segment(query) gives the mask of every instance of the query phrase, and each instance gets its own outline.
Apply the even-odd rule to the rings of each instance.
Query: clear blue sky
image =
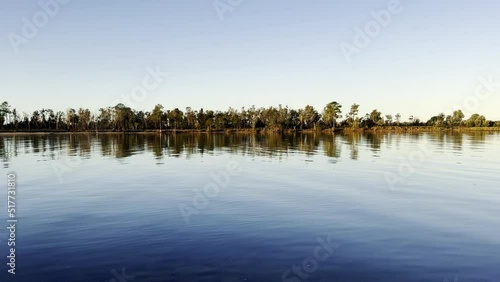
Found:
[[[362,28],[373,19],[370,12],[388,8],[388,0],[341,1],[321,0],[244,0],[220,20],[211,0],[190,0],[168,1],[152,0],[130,1],[73,0],[61,7],[59,12],[28,42],[19,46],[19,53],[15,53],[8,36],[10,31],[20,35],[24,17],[31,19],[41,8],[37,1],[0,0],[0,100],[6,100],[20,111],[30,112],[43,107],[58,110],[85,107],[95,111],[99,108],[109,106],[123,94],[129,94],[133,87],[140,84],[148,66],[159,66],[161,70],[170,73],[170,77],[136,106],[149,111],[157,102],[167,107],[216,109],[286,105],[297,108],[310,104],[320,109],[328,102],[335,100],[343,104],[345,112],[355,102],[361,105],[361,115],[377,108],[384,114],[416,115],[424,119],[452,108],[474,93],[479,77],[493,75],[494,80],[500,81],[500,1],[493,0],[477,1],[450,0],[436,1],[400,0],[404,10],[392,17],[392,22],[348,63],[339,46],[342,41],[352,45],[356,27]],[[500,86],[490,98],[480,102],[476,110],[491,119],[500,120]]]

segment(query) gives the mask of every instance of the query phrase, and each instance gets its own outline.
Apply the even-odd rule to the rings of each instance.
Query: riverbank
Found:
[[[349,133],[355,132],[386,133],[438,132],[479,132],[500,131],[500,127],[464,127],[450,128],[438,127],[416,126],[386,126],[382,127],[362,128],[355,129],[348,128],[316,130],[312,129],[302,130],[284,130],[280,131],[274,130],[258,129],[254,130],[250,129],[237,129],[215,130],[182,129],[174,130],[162,130],[161,133],[166,134],[189,133],[204,133],[251,134],[296,133],[315,133],[319,132],[326,133],[340,133],[344,132]],[[69,131],[54,130],[50,131],[0,131],[0,135],[27,135],[62,134],[157,134],[161,132],[158,130],[131,131]]]
[[[397,133],[402,132],[400,133],[409,132],[479,132],[496,131],[500,131],[500,127],[456,127],[452,128],[442,127],[420,126],[386,126],[382,127],[375,127],[364,129],[354,129],[346,128],[342,130],[345,132],[354,132],[352,131],[364,132],[389,133],[393,132]]]

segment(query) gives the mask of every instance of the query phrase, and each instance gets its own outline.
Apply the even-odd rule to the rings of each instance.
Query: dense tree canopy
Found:
[[[313,106],[308,105],[300,109],[291,109],[287,106],[260,108],[253,106],[247,109],[243,108],[239,110],[230,107],[227,111],[217,111],[201,109],[197,111],[188,106],[184,112],[178,108],[167,110],[160,104],[156,105],[151,111],[137,111],[121,103],[111,107],[101,108],[95,113],[83,108],[76,109],[70,108],[63,112],[45,108],[21,115],[5,101],[0,106],[0,129],[11,131],[132,131],[159,130],[204,130],[208,131],[217,130],[255,130],[259,129],[272,131],[295,130],[314,130],[346,128],[365,128],[391,126],[428,126],[449,128],[454,127],[499,127],[500,123],[487,120],[483,115],[473,114],[467,120],[461,110],[454,111],[451,115],[440,114],[431,118],[425,123],[421,122],[418,117],[409,116],[406,123],[401,120],[402,116],[398,113],[394,115],[384,115],[376,109],[365,115],[359,115],[360,104],[353,104],[346,115],[342,116],[342,105],[334,101],[326,105],[321,114]]]

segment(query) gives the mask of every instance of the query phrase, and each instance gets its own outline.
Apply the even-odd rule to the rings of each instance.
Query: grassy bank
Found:
[[[329,133],[336,132],[334,133],[348,132],[346,133],[359,132],[386,133],[425,132],[481,132],[500,131],[500,127],[463,127],[451,128],[441,127],[419,126],[382,126],[384,127],[361,128],[354,129],[352,128],[339,128],[334,130],[330,129],[318,130],[311,129],[303,130],[284,130],[248,129],[236,129],[214,130],[179,129],[175,130],[171,129],[161,131],[161,133],[173,134],[180,133],[225,133],[229,134],[233,133],[242,134],[254,134],[259,133],[263,134],[286,133],[314,133],[318,132]],[[128,131],[73,131],[52,130],[48,131],[44,130],[20,131],[10,131],[0,130],[0,134],[5,135],[16,135],[39,134],[145,134],[160,133],[160,130]]]
[[[454,131],[457,132],[486,131],[500,131],[500,127],[456,127],[452,128],[448,127],[443,127],[421,126],[385,126],[383,127],[375,127],[367,129],[362,129],[359,131],[376,132],[442,132]],[[348,131],[349,129],[343,129]]]

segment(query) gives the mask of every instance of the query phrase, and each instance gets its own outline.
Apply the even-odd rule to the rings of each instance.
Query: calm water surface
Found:
[[[0,159],[4,186],[0,209],[1,228],[0,249],[2,259],[0,280],[40,282],[103,281],[119,282],[132,281],[344,281],[348,282],[393,281],[500,281],[500,133],[422,133],[418,134],[274,135],[172,134],[33,135],[0,136]],[[17,205],[18,211],[16,276],[7,275],[6,175],[10,172],[18,173]]]

